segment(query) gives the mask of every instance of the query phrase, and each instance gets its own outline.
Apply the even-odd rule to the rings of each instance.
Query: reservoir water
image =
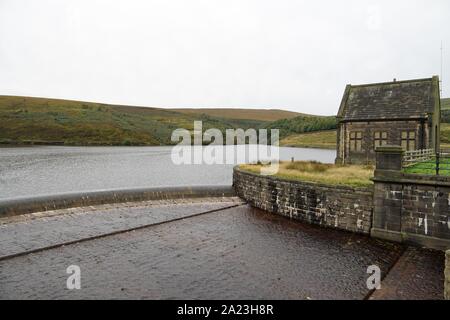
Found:
[[[210,165],[204,164],[180,165],[174,164],[171,157],[172,147],[168,146],[160,147],[73,147],[51,146],[38,146],[34,147],[0,147],[0,199],[6,199],[75,192],[146,187],[213,185],[231,185],[233,164],[218,164]],[[333,163],[335,156],[335,150],[330,150],[280,147],[279,152],[280,160],[289,160],[293,157],[297,160],[315,160],[326,163]],[[224,147],[224,154],[231,152],[234,146],[228,146]]]

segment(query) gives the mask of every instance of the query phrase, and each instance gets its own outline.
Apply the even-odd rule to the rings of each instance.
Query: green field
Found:
[[[435,175],[436,173],[435,169],[436,165],[435,160],[423,162],[414,165],[405,169],[405,172],[409,173],[428,174]],[[441,148],[450,149],[450,123],[441,123]],[[442,159],[440,162],[440,175],[450,176],[450,159]],[[449,101],[450,99],[444,99]]]
[[[435,160],[426,161],[418,163],[404,169],[405,172],[408,173],[422,174],[435,175],[436,173],[436,160],[434,159]],[[450,159],[442,159],[440,160],[439,169],[439,175],[446,176],[450,176]]]

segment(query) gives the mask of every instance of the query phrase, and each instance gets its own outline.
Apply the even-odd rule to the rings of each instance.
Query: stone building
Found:
[[[440,124],[440,92],[438,75],[431,78],[394,82],[360,85],[347,85],[342,100],[337,117],[338,121],[337,140],[337,154],[336,163],[347,163],[360,164],[373,163],[375,159],[375,148],[384,145],[401,145],[405,150],[428,149],[439,150]]]

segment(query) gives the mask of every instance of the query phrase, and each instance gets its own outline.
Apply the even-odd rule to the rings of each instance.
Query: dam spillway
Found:
[[[238,198],[229,196],[189,199],[171,199],[96,205],[34,213],[0,218],[0,299],[110,299],[220,299],[364,299],[372,296],[366,285],[368,265],[379,265],[383,275],[388,275],[394,271],[404,274],[404,278],[414,278],[416,273],[408,275],[395,267],[408,250],[405,246],[374,239],[361,235],[323,228],[294,221],[251,207]],[[429,258],[415,269],[424,277],[420,279],[424,289],[415,298],[440,298],[443,292],[440,269],[441,253],[417,250],[404,262],[407,266],[426,254]],[[66,267],[77,264],[81,271],[81,290],[68,290],[66,286]],[[395,289],[380,298],[399,297]],[[387,284],[391,289],[397,284],[391,280]]]

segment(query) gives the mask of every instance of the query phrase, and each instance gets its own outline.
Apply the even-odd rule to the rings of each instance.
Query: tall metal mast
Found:
[[[441,91],[440,93],[442,97],[443,91],[443,41],[441,40],[441,62],[440,79],[440,91]]]

